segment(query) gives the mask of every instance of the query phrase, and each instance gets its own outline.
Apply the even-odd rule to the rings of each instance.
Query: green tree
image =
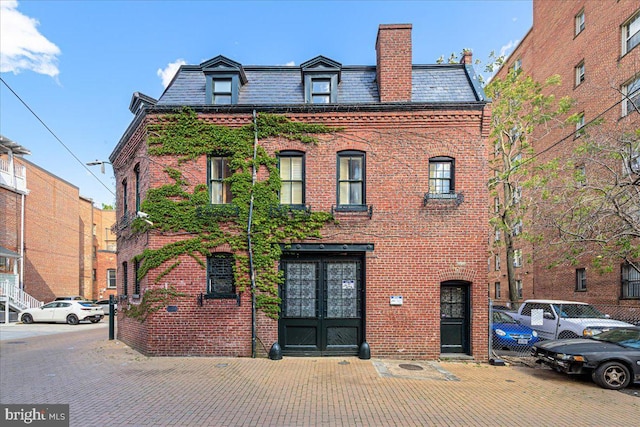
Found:
[[[532,161],[535,157],[534,146],[536,140],[544,136],[542,129],[548,130],[563,125],[562,118],[573,104],[569,98],[557,99],[551,92],[552,88],[560,84],[560,76],[553,76],[541,83],[515,69],[511,69],[505,77],[495,77],[485,87],[486,96],[491,99],[492,113],[490,139],[491,144],[490,167],[492,174],[489,181],[489,189],[494,201],[490,223],[501,237],[494,244],[505,248],[507,264],[507,277],[509,288],[509,300],[514,302],[518,300],[514,263],[517,239],[534,199],[532,189],[544,187],[548,175],[535,173]],[[498,58],[489,64],[487,71],[492,71],[493,67],[502,65],[502,59]],[[525,233],[521,237],[532,237]]]

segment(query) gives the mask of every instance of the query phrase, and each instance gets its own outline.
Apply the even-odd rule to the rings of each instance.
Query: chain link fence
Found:
[[[489,326],[490,358],[515,358],[524,363],[529,363],[531,346],[543,339],[537,332],[529,327],[518,322],[517,317],[517,308],[495,304],[490,300],[489,314]],[[595,309],[607,318],[622,321],[634,325],[640,326],[640,300],[633,305],[620,305],[592,304]]]

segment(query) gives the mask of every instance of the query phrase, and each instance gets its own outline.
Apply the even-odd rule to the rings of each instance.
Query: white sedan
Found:
[[[29,324],[35,322],[57,322],[75,325],[84,320],[88,320],[93,323],[99,322],[104,316],[104,312],[102,308],[88,301],[79,301],[67,300],[65,301],[54,301],[46,304],[38,308],[27,309],[21,312],[20,318],[22,323]]]

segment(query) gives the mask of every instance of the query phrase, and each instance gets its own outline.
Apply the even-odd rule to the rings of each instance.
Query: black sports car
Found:
[[[610,330],[587,338],[555,340],[536,343],[531,350],[532,356],[536,357],[538,362],[549,366],[558,371],[570,374],[580,374],[591,373],[594,382],[604,388],[617,390],[625,388],[633,381],[640,381],[640,327],[629,327]]]

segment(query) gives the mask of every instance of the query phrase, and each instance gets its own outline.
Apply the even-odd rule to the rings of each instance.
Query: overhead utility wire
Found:
[[[28,105],[9,85],[1,76],[0,80],[32,114],[51,134],[71,155],[76,161],[82,165],[84,169],[88,171],[93,177],[115,197],[115,193],[106,185],[88,168],[86,164],[79,159],[60,139]]]

